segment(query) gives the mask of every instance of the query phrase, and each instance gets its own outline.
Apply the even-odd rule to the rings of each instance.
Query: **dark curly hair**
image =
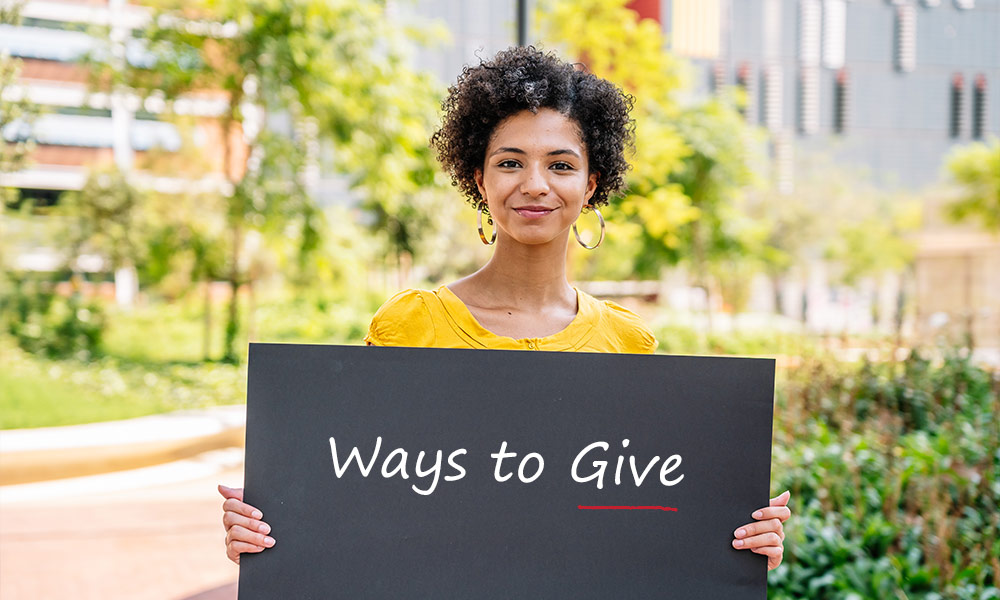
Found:
[[[562,61],[553,53],[545,53],[531,46],[510,48],[500,52],[490,61],[483,61],[477,66],[466,66],[442,104],[444,115],[442,126],[431,138],[441,164],[471,203],[478,208],[483,203],[475,179],[475,171],[483,169],[487,146],[496,127],[505,119],[523,110],[537,111],[541,108],[550,108],[566,116],[577,124],[587,153],[590,173],[599,173],[596,189],[590,201],[594,205],[607,204],[609,196],[624,188],[624,175],[629,167],[624,155],[626,147],[632,147],[635,125],[629,115],[634,99],[612,83],[584,71],[579,66]]]

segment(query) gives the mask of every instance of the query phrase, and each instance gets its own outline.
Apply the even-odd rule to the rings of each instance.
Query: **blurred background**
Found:
[[[437,286],[477,269],[490,255],[475,231],[475,213],[441,172],[428,145],[447,88],[463,68],[514,44],[533,44],[585,65],[635,96],[636,142],[626,193],[605,210],[609,236],[598,251],[568,248],[573,284],[641,313],[667,353],[767,356],[778,359],[772,490],[794,494],[784,564],[768,576],[771,598],[1000,598],[1000,20],[1000,0],[197,0],[130,3],[120,0],[0,0],[0,594],[4,598],[235,598],[238,568],[225,559],[216,482],[239,485],[248,341],[359,344],[374,310],[399,288]],[[598,232],[585,214],[580,225],[585,240]]]

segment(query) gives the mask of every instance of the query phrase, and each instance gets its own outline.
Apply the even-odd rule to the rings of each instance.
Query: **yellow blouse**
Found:
[[[577,289],[578,311],[572,322],[563,330],[547,337],[518,339],[494,334],[480,325],[462,301],[444,285],[433,291],[411,289],[400,292],[385,302],[373,317],[365,341],[373,345],[385,346],[562,351],[622,353],[652,353],[657,345],[656,339],[636,314],[610,301],[601,301]]]

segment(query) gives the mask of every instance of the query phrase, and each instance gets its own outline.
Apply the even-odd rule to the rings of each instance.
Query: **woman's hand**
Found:
[[[273,546],[276,541],[267,535],[270,531],[270,526],[262,520],[262,513],[258,509],[243,502],[243,488],[230,488],[221,484],[217,487],[219,492],[225,499],[223,506],[223,523],[226,529],[226,546],[228,558],[239,565],[241,553],[256,553]]]
[[[783,555],[783,543],[785,536],[783,530],[783,523],[792,515],[787,505],[790,498],[790,492],[786,491],[770,501],[769,506],[756,511],[751,515],[756,521],[739,527],[734,533],[733,547],[739,549],[749,549],[756,553],[767,555],[768,572],[781,564]]]

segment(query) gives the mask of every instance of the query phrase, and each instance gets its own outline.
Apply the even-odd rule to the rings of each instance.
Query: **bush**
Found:
[[[43,354],[52,358],[60,358],[72,356],[85,360],[99,353],[102,335],[106,322],[102,309],[97,303],[84,301],[77,295],[65,297],[55,293],[55,282],[26,278],[11,278],[11,292],[0,300],[0,308],[5,317],[7,331],[13,336],[19,347],[29,352]]]
[[[770,597],[827,599],[900,598],[999,599],[1000,533],[1000,379],[971,363],[966,353],[952,352],[937,364],[915,353],[903,363],[846,365],[812,359],[785,376],[778,386],[773,467],[776,491],[792,490],[794,518],[787,527],[785,563],[769,577]]]

